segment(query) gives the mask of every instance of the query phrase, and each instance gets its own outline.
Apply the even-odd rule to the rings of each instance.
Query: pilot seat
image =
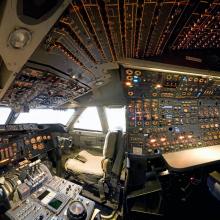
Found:
[[[65,170],[70,174],[77,180],[85,185],[94,187],[98,190],[101,201],[105,201],[106,191],[109,191],[109,187],[117,188],[117,183],[120,179],[124,158],[124,134],[119,130],[117,131],[109,131],[106,136],[103,148],[103,156],[96,156],[91,154],[85,150],[81,151],[76,157],[68,159],[65,164]]]

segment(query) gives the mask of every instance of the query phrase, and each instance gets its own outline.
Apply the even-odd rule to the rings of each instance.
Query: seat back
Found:
[[[116,166],[120,163],[121,166],[121,157],[123,156],[119,156],[124,153],[122,153],[121,150],[123,141],[122,136],[122,131],[118,130],[119,131],[110,132],[106,135],[105,144],[104,143],[103,154],[104,158],[102,163],[102,167],[105,174],[105,178],[109,177],[112,173],[113,167],[115,170],[115,172],[118,172],[118,166],[116,169]],[[116,160],[118,162],[115,164]],[[120,155],[117,153],[119,153],[120,152]]]
[[[109,131],[106,136],[105,139],[104,145],[103,148],[103,157],[106,159],[112,159],[114,157],[116,148],[117,137],[118,133],[117,131]]]

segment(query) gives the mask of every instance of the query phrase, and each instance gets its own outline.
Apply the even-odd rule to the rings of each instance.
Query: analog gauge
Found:
[[[141,71],[137,70],[136,69],[134,73],[136,76],[140,76],[142,74]]]
[[[31,144],[35,144],[36,143],[36,139],[34,138],[35,137],[31,138]]]
[[[133,96],[135,94],[131,91],[129,91],[128,94],[128,96]]]
[[[33,144],[32,146],[35,151],[38,147],[37,146],[37,145],[38,144]]]
[[[44,145],[45,144],[41,143],[37,145],[38,150],[40,150],[44,149]]]
[[[127,75],[132,75],[133,74],[133,70],[129,69],[127,69],[126,72]]]
[[[36,140],[37,140],[38,143],[42,142],[42,136],[37,136]]]

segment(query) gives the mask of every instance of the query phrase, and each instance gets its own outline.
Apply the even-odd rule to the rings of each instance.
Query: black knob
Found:
[[[82,202],[78,201],[73,201],[69,206],[67,212],[67,216],[69,220],[85,220],[87,216],[87,213],[85,208]]]

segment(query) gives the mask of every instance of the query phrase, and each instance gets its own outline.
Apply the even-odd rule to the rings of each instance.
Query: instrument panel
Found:
[[[127,109],[126,116],[127,120],[128,144],[128,150],[135,154],[141,154],[152,155],[176,151],[180,151],[186,149],[201,147],[216,145],[220,144],[220,132],[219,128],[220,106],[219,98],[220,94],[220,82],[218,78],[210,77],[206,77],[195,75],[187,75],[172,73],[155,72],[144,70],[132,69],[128,69],[121,67],[123,78],[123,83],[126,99],[127,97]]]
[[[1,187],[4,191],[8,185],[11,189],[11,193],[16,192],[19,198],[12,200],[10,208],[5,214],[4,219],[19,220],[28,220],[32,219],[39,220],[54,220],[61,219],[65,220],[72,219],[82,219],[89,220],[93,214],[95,203],[92,201],[78,194],[82,191],[82,186],[76,184],[57,176],[53,176],[49,170],[40,160],[35,160],[34,162],[24,161],[14,170],[9,171],[5,176],[5,181]],[[9,185],[12,181],[8,182],[10,178],[18,183],[14,185],[13,184]],[[77,204],[77,208],[73,207]],[[78,209],[80,209],[80,213]]]
[[[89,86],[83,83],[76,79],[72,78],[69,76],[65,78],[46,71],[26,66],[16,75],[16,76],[10,87],[0,101],[3,103],[7,103],[8,105],[17,111],[25,107],[30,108],[53,108],[58,107],[68,102],[72,101],[76,98],[90,91],[91,89]]]
[[[62,130],[61,125],[52,126],[46,125],[40,125],[41,130],[36,124],[27,124],[25,125],[12,125],[2,126],[0,130],[0,167],[8,164],[17,162],[24,158],[31,159],[39,155],[43,155],[51,150],[56,149],[57,147],[56,136],[53,134],[57,132],[61,133],[66,131]],[[21,130],[25,128],[27,130]]]

